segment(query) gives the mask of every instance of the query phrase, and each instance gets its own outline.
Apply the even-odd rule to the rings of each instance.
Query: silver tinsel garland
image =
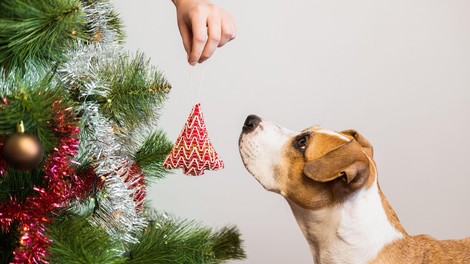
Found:
[[[113,236],[128,242],[137,242],[135,235],[142,231],[145,227],[147,223],[145,218],[141,216],[133,198],[137,188],[131,188],[132,181],[125,181],[132,165],[128,158],[120,152],[121,145],[114,139],[112,127],[109,126],[108,122],[99,112],[99,108],[95,103],[89,102],[85,102],[82,106],[83,114],[82,119],[89,127],[87,132],[88,138],[84,140],[86,151],[92,156],[97,176],[104,178],[104,185],[97,198],[99,205],[91,219],[94,223],[105,228]]]
[[[114,124],[100,113],[99,104],[91,98],[106,98],[109,92],[108,82],[99,76],[100,67],[108,67],[115,64],[118,59],[125,55],[117,40],[117,33],[108,27],[107,15],[111,12],[112,5],[106,1],[84,7],[88,20],[92,26],[92,34],[100,34],[99,41],[92,43],[79,43],[78,47],[67,55],[69,59],[58,71],[64,84],[71,93],[78,93],[81,104],[78,108],[81,114],[80,152],[87,155],[92,161],[96,174],[104,183],[102,189],[97,193],[98,205],[90,219],[92,223],[102,227],[110,234],[117,239],[132,243],[137,242],[136,235],[144,229],[147,224],[146,218],[142,214],[133,198],[143,186],[137,187],[132,185],[136,179],[128,178],[132,163],[132,156],[145,138],[135,131],[125,131],[125,127],[119,129],[119,135],[113,128]],[[144,124],[139,131],[148,131]]]
[[[133,198],[134,190],[131,189],[131,184],[124,181],[130,168],[129,156],[121,151],[122,146],[115,138],[111,123],[99,111],[99,105],[92,101],[86,101],[88,97],[99,95],[106,96],[107,89],[105,81],[101,80],[94,69],[97,65],[91,61],[107,62],[99,57],[93,56],[97,54],[108,54],[98,45],[87,45],[78,50],[68,63],[58,71],[63,75],[62,79],[67,86],[80,91],[80,98],[85,101],[78,107],[81,115],[80,153],[85,153],[92,162],[97,176],[105,180],[102,189],[97,196],[99,206],[91,218],[92,222],[106,229],[111,235],[128,242],[136,242],[135,235],[147,225],[144,217],[140,216]],[[94,53],[92,50],[101,52]]]

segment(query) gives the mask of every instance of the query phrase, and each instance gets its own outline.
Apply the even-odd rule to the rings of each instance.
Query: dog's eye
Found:
[[[308,135],[304,135],[299,137],[298,137],[295,142],[295,144],[296,148],[302,151],[305,151],[306,148]]]
[[[298,140],[297,144],[300,149],[305,149],[306,145],[306,138],[302,138]]]

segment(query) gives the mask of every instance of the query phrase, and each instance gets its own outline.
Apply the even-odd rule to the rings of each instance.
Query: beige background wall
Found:
[[[280,196],[267,192],[245,171],[238,154],[237,141],[245,116],[254,113],[295,130],[318,124],[337,130],[356,128],[374,144],[382,187],[409,233],[428,233],[440,239],[470,237],[470,0],[367,0],[345,1],[334,0],[258,1],[215,0],[218,4],[231,12],[238,24],[238,38],[223,49],[219,50],[208,64],[201,99],[210,137],[227,166],[225,170],[197,178],[185,177],[179,172],[161,181],[152,188],[150,196],[155,207],[183,217],[198,219],[215,227],[230,223],[238,225],[243,234],[249,259],[239,263],[310,263],[311,259],[307,246],[286,203]],[[189,73],[185,55],[176,25],[175,10],[170,0],[117,0],[116,4],[125,22],[127,34],[127,47],[132,50],[141,49],[163,70],[173,85],[173,89],[163,111],[160,124],[172,140],[176,139],[189,112],[193,100],[189,92]],[[193,74],[196,81],[203,74],[197,68]]]

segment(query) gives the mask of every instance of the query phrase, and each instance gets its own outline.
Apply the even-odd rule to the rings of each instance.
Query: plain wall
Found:
[[[267,1],[215,1],[232,14],[238,25],[237,39],[218,51],[208,63],[200,97],[210,138],[226,165],[224,170],[197,177],[186,177],[179,171],[154,185],[148,196],[155,207],[182,217],[199,220],[214,227],[235,223],[242,232],[248,259],[237,263],[311,263],[310,251],[287,204],[281,196],[264,190],[242,165],[238,150],[238,139],[244,119],[250,114],[256,114],[294,130],[300,130],[315,124],[338,130],[355,128],[373,143],[382,189],[410,234],[427,233],[439,239],[460,238],[470,235],[470,0],[361,0],[353,1],[323,0]],[[141,50],[162,70],[174,87],[162,112],[160,124],[173,142],[178,135],[195,100],[195,94],[189,91],[190,77],[186,57],[176,24],[175,8],[170,0],[145,0],[137,1],[119,0],[114,2],[122,15],[128,36],[126,47],[131,50]],[[195,88],[202,77],[202,69],[198,66],[193,73]]]

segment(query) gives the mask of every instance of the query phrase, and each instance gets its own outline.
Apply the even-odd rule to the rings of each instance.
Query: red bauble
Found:
[[[163,164],[163,168],[170,169],[182,168],[184,173],[184,174],[196,176],[203,175],[205,170],[215,170],[222,169],[224,165],[211,143],[208,136],[207,131],[201,110],[200,109],[200,103],[197,103],[193,108],[175,144]]]

